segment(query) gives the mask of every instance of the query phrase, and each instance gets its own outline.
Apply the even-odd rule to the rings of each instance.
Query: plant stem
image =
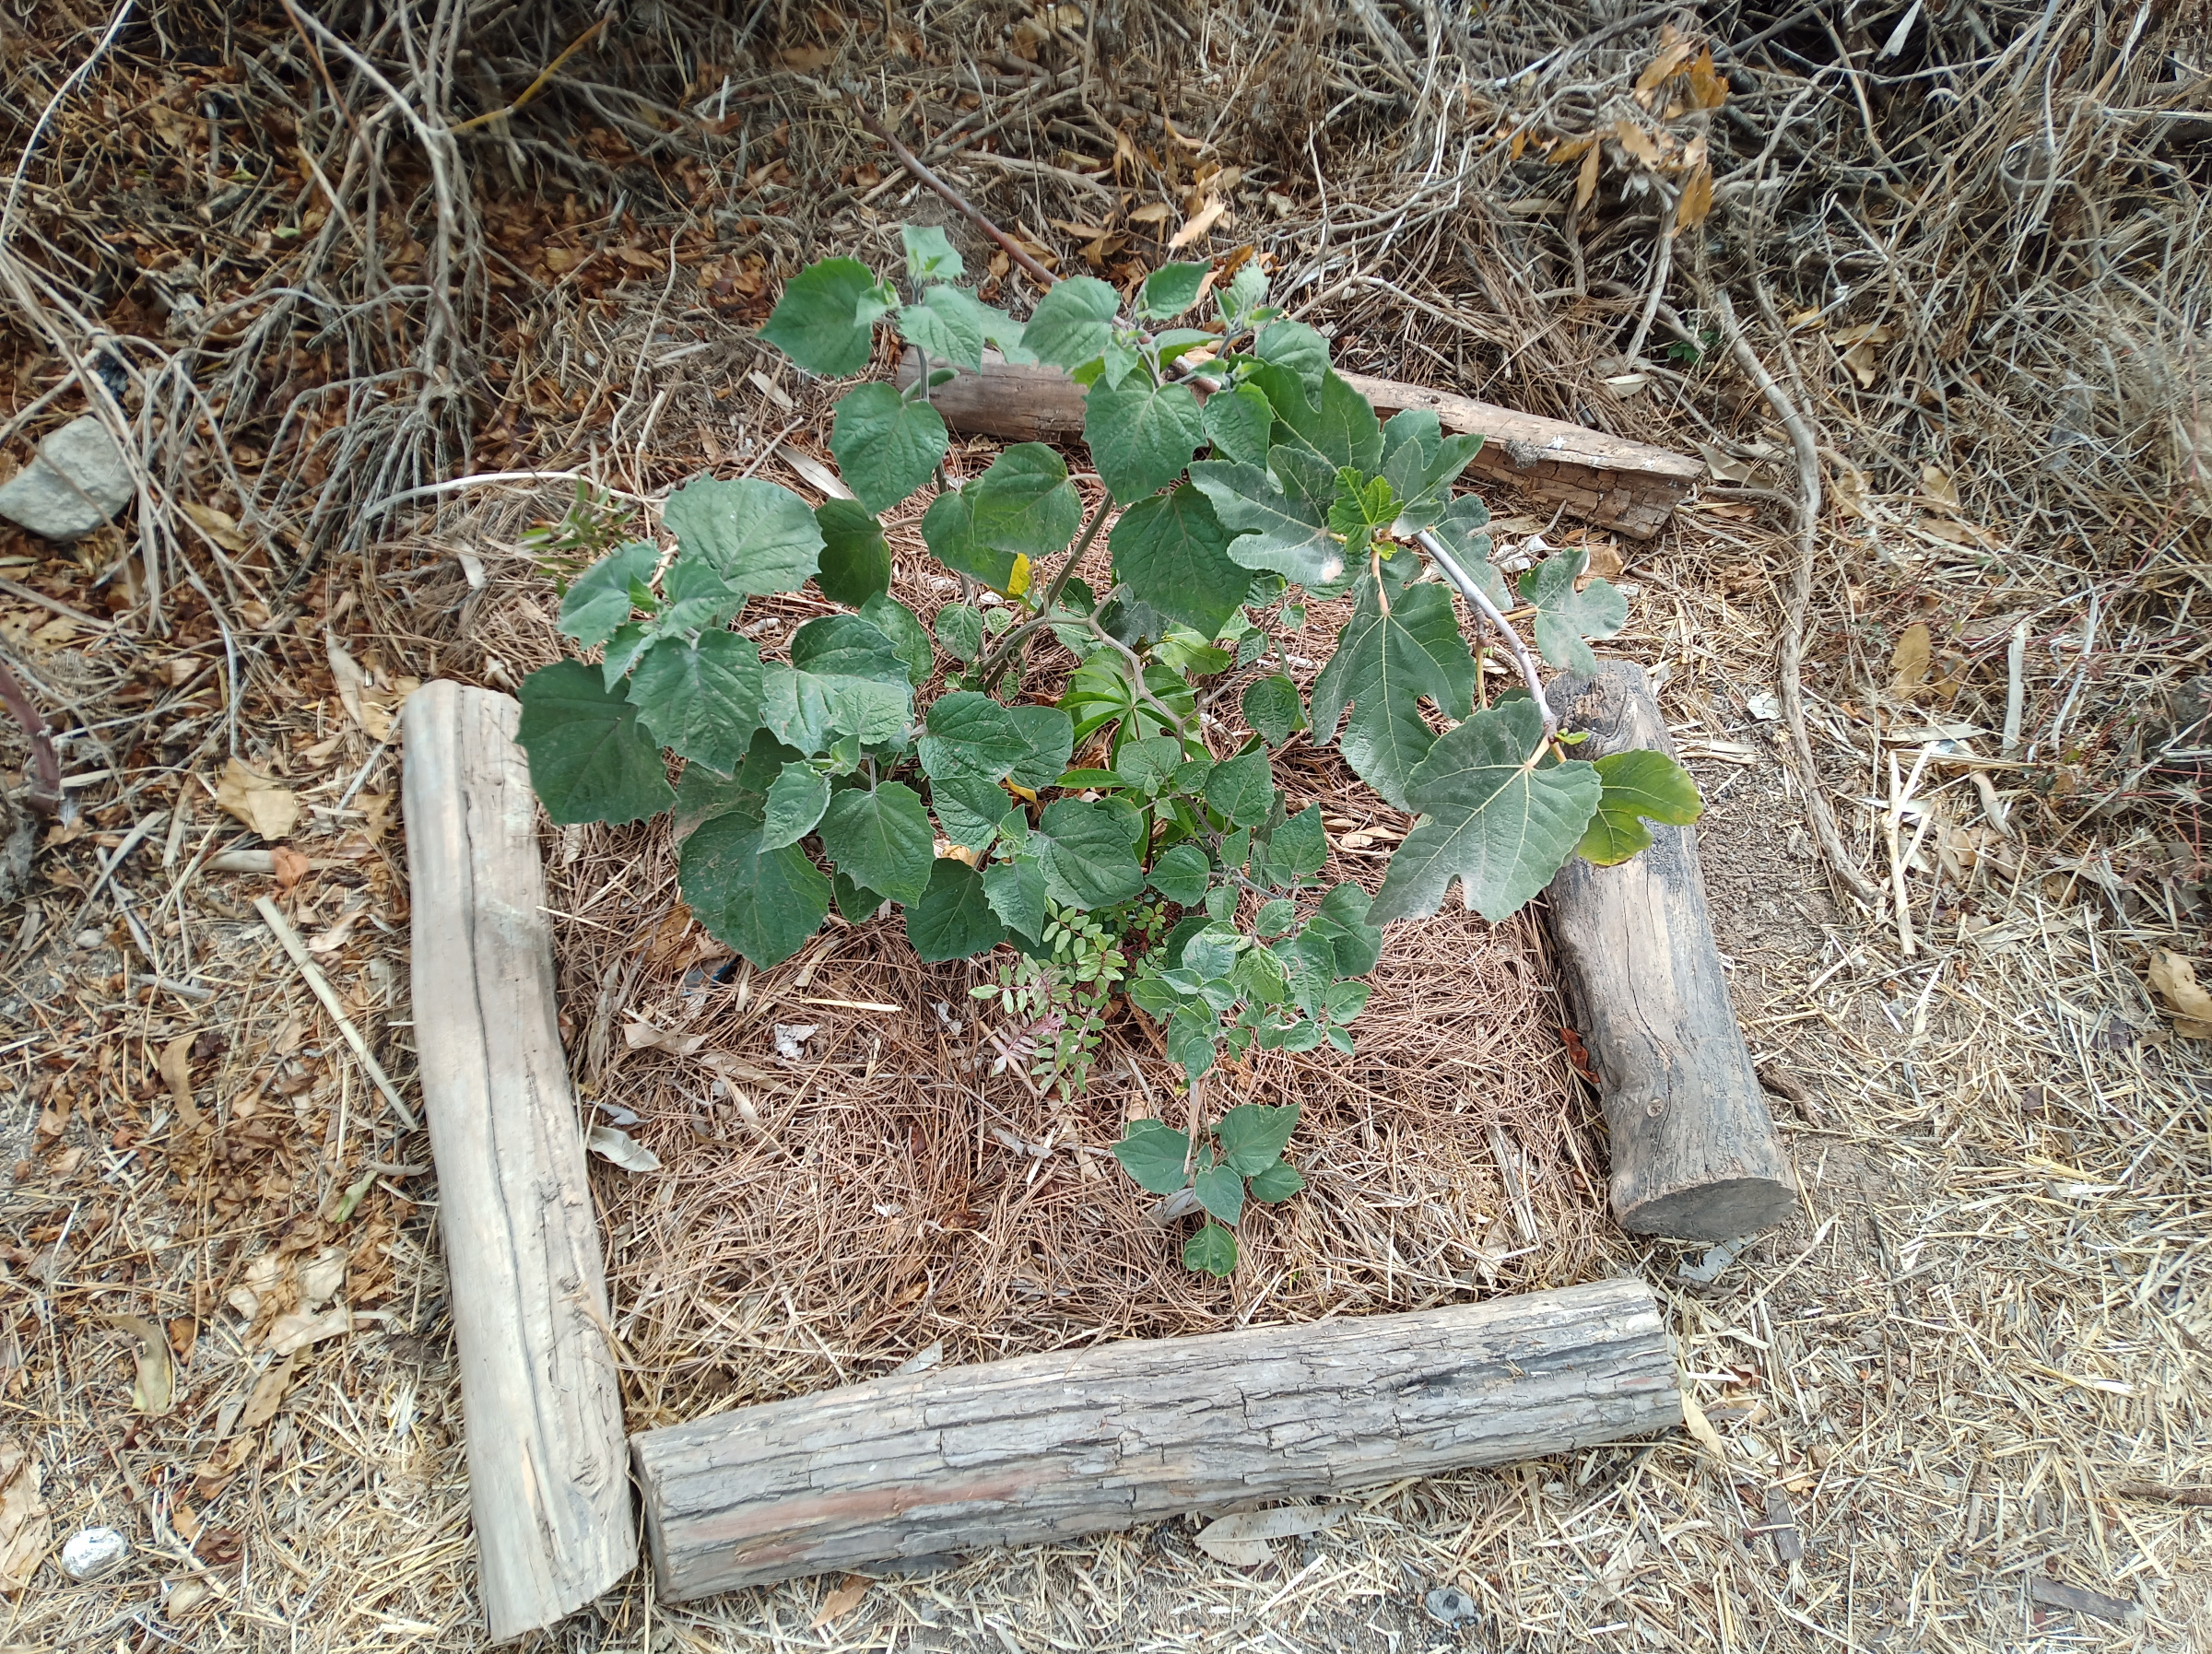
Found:
[[[1157,710],[1172,726],[1179,735],[1188,739],[1185,720],[1177,714],[1155,695],[1144,680],[1144,663],[1133,650],[1104,630],[1094,616],[1084,618],[1094,636],[1120,652],[1129,663],[1134,675],[1134,687],[1138,697]]]
[[[1043,595],[1037,614],[1010,631],[977,666],[983,692],[989,692],[1008,665],[1018,647],[1039,628],[1046,624],[1073,571],[1093,542],[1112,502],[1110,494],[1103,497]]]
[[[5,663],[0,662],[0,702],[21,727],[29,745],[34,779],[22,794],[25,804],[42,815],[55,815],[61,803],[60,767],[45,719]]]
[[[856,94],[850,97],[851,107],[862,125],[888,147],[909,172],[968,218],[1000,247],[1045,290],[1056,283],[1053,275],[1014,239],[1004,232],[914,155],[862,103]]]
[[[1558,723],[1545,696],[1543,681],[1535,661],[1522,638],[1431,531],[1422,529],[1417,537],[1421,546],[1471,605],[1479,611],[1506,644],[1540,713],[1544,738],[1547,742],[1557,735]]]

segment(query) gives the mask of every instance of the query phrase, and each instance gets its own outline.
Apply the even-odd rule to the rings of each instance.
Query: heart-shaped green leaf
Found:
[[[582,663],[565,660],[530,674],[522,686],[518,740],[527,753],[533,787],[555,823],[628,822],[653,815],[675,802],[658,742],[641,726],[638,710],[618,686],[608,689],[599,672]]]
[[[872,383],[857,386],[837,403],[830,444],[843,479],[865,511],[884,511],[906,499],[929,479],[947,451],[948,440],[943,418],[925,400],[904,398],[888,384]]]
[[[690,646],[671,639],[654,648],[640,665],[628,691],[648,730],[661,745],[726,775],[742,762],[762,717],[763,680],[758,648],[749,640],[724,630],[705,631]]]
[[[850,258],[832,258],[809,266],[790,281],[759,335],[809,371],[828,377],[847,377],[866,368],[872,347],[872,323],[884,310],[877,281],[866,265]]]
[[[799,591],[817,571],[823,538],[812,509],[792,491],[757,478],[732,480],[697,479],[671,493],[662,513],[665,525],[676,534],[682,552],[703,558],[718,571],[735,594],[764,594]]]
[[[1206,436],[1194,392],[1183,384],[1153,385],[1140,375],[1126,380],[1118,389],[1094,383],[1086,393],[1085,439],[1100,475],[1117,501],[1126,504],[1149,496],[1179,476]]]
[[[820,925],[830,908],[831,883],[797,846],[763,850],[761,827],[735,811],[708,819],[684,840],[678,855],[679,884],[686,903],[709,933],[762,969],[779,963],[797,951]]]
[[[1185,482],[1166,494],[1140,499],[1122,513],[1108,539],[1115,574],[1139,600],[1209,639],[1216,637],[1236,614],[1252,581],[1251,572],[1228,556],[1230,537],[1205,492]]]
[[[1148,1193],[1164,1196],[1177,1192],[1191,1180],[1186,1166],[1189,1145],[1188,1136],[1159,1120],[1147,1118],[1129,1121],[1120,1143],[1114,1145],[1112,1153],[1133,1179]]]
[[[926,886],[919,898],[906,907],[905,919],[908,938],[918,958],[928,964],[970,957],[991,949],[1006,937],[1006,928],[991,908],[982,873],[958,859],[939,858],[931,862]]]
[[[855,786],[835,793],[820,820],[819,836],[824,851],[838,868],[867,887],[902,903],[919,899],[931,877],[935,837],[927,812],[919,795],[901,782],[886,782],[876,787]]]

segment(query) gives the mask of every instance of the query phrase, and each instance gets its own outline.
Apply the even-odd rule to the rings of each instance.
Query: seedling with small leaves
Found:
[[[1130,317],[1115,289],[1088,276],[1053,285],[1025,325],[979,301],[941,230],[908,229],[901,282],[840,257],[794,276],[761,335],[810,372],[839,378],[865,370],[887,325],[924,358],[910,388],[863,382],[836,405],[830,447],[855,498],[813,507],[765,480],[694,480],[667,498],[659,539],[625,541],[597,499],[546,550],[596,557],[564,583],[559,628],[596,661],[561,661],[524,684],[521,732],[536,791],[555,822],[627,822],[675,811],[682,895],[709,931],[760,968],[790,958],[836,909],[855,923],[896,905],[920,960],[1000,957],[974,993],[1007,1018],[998,1054],[1039,1089],[1077,1090],[1116,995],[1153,1022],[1189,1082],[1258,1050],[1351,1050],[1387,921],[1434,914],[1451,888],[1492,921],[1519,909],[1572,854],[1610,864],[1651,842],[1644,821],[1692,821],[1700,806],[1688,775],[1658,752],[1577,759],[1543,704],[1535,656],[1506,619],[1516,599],[1492,564],[1482,501],[1452,490],[1480,443],[1413,409],[1384,422],[1331,366],[1326,340],[1268,305],[1263,271],[1171,264],[1143,283]],[[1242,1212],[1303,1187],[1285,1155],[1298,1110],[1237,1104],[1209,1132],[1137,1121],[1114,1153],[1147,1191],[1190,1190],[1207,1216],[1183,1249],[1193,1270],[1228,1273]],[[928,394],[953,369],[979,369],[984,348],[1066,369],[1086,389],[1086,446],[1108,498],[1088,512],[1063,456],[1041,443],[1013,445],[973,478],[947,477],[947,432]],[[1390,806],[1418,814],[1376,893],[1318,878],[1329,850],[1317,803],[1296,808],[1275,777],[1274,754],[1298,735],[1328,745]],[[1518,581],[1539,651],[1555,666],[1583,668],[1627,616],[1622,594],[1584,572],[1580,552],[1547,558]],[[877,514],[928,488],[922,539],[972,595],[923,619],[889,596],[892,557]],[[814,586],[826,604],[773,660],[732,628],[749,600]],[[1348,595],[1352,610],[1307,698],[1283,669],[1281,636],[1312,631],[1309,604]],[[1032,651],[1066,653],[1066,686],[1046,702],[1025,698],[1022,675]],[[1252,736],[1217,753],[1200,709],[1233,692]],[[1481,650],[1502,645],[1524,686],[1478,705]],[[1099,590],[1075,575],[1103,529],[1109,575]]]

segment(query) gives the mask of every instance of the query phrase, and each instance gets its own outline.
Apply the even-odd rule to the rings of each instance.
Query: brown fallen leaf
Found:
[[[183,512],[208,538],[224,550],[241,555],[249,553],[252,548],[234,518],[221,510],[194,502],[181,502]]]
[[[2185,1038],[2212,1039],[2212,994],[2198,983],[2192,962],[2162,948],[2154,952],[2148,973],[2150,987],[2170,1011],[2176,1035]]]
[[[1579,216],[1594,197],[1598,185],[1603,146],[1594,142],[1583,158],[1578,178],[1573,212]]]
[[[362,698],[363,693],[370,686],[370,675],[339,641],[335,632],[325,631],[326,657],[334,682],[346,710],[357,724],[366,728]]]
[[[270,1325],[267,1347],[276,1355],[288,1355],[328,1338],[349,1333],[353,1327],[348,1307],[339,1305],[319,1315],[299,1310],[278,1316]]]
[[[1725,1463],[1727,1456],[1724,1441],[1694,1396],[1687,1388],[1680,1392],[1684,1425],[1695,1439],[1717,1459]]]
[[[134,1408],[151,1418],[164,1416],[172,1409],[174,1395],[174,1370],[172,1355],[165,1331],[156,1322],[138,1316],[114,1316],[110,1323],[138,1340],[132,1398]]]
[[[1228,209],[1220,199],[1209,199],[1195,215],[1189,218],[1171,239],[1168,244],[1170,252],[1178,251],[1202,239],[1223,217]]]
[[[1693,229],[1701,224],[1711,212],[1714,193],[1714,180],[1709,162],[1699,162],[1684,181],[1677,207],[1677,230]]]
[[[265,839],[275,840],[288,837],[297,823],[301,809],[295,795],[273,779],[255,770],[234,757],[229,761],[215,795],[217,804]]]
[[[240,1416],[239,1426],[243,1431],[256,1430],[274,1417],[283,1402],[300,1358],[296,1350],[268,1368],[256,1382]]]
[[[306,855],[279,844],[267,852],[271,858],[271,868],[279,892],[287,892],[295,887],[312,869],[312,862]]]
[[[809,1625],[809,1630],[817,1629],[840,1618],[859,1604],[869,1589],[870,1581],[860,1576],[851,1574],[838,1589],[830,1593]]]
[[[1892,690],[1903,692],[1914,689],[1926,683],[1931,666],[1932,642],[1930,629],[1925,623],[1913,623],[1900,635],[1892,651]]]
[[[27,1585],[52,1544],[52,1520],[41,1493],[41,1463],[13,1437],[0,1437],[0,1593],[12,1594]]]
[[[188,1130],[196,1130],[203,1121],[194,1096],[190,1074],[191,1050],[196,1036],[188,1032],[164,1045],[157,1064],[160,1075],[169,1087],[179,1119]]]

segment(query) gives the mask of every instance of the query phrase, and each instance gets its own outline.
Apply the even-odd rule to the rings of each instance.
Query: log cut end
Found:
[[[1606,868],[1571,858],[1549,886],[1549,916],[1574,1021],[1597,1069],[1612,1154],[1611,1198],[1616,1215],[1626,1229],[1685,1239],[1728,1239],[1770,1226],[1784,1218],[1796,1202],[1796,1183],[1729,1001],[1725,970],[1713,937],[1693,828],[1653,824],[1651,847],[1626,863]],[[1548,697],[1564,727],[1589,733],[1578,754],[1593,758],[1638,747],[1673,752],[1667,732],[1641,667],[1609,660],[1592,676],[1566,675],[1551,685]]]

